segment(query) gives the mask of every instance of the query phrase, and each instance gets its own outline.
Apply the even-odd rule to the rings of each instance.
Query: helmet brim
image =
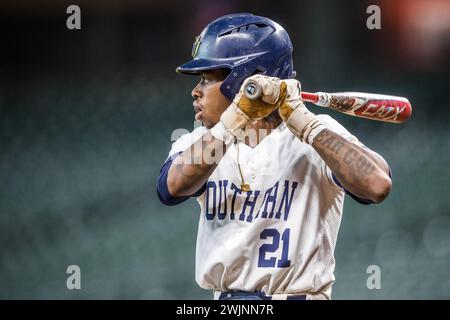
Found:
[[[183,74],[192,75],[197,75],[204,71],[211,70],[227,68],[228,69],[232,67],[229,64],[223,63],[223,61],[212,60],[206,59],[197,58],[183,64],[176,69],[176,72]]]

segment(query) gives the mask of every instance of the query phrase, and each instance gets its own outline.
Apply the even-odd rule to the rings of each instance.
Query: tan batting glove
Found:
[[[250,118],[233,102],[222,114],[219,121],[210,131],[213,136],[218,139],[222,140],[227,145],[231,144],[235,139],[239,139],[243,140],[245,127]]]
[[[286,91],[287,87],[286,83],[282,80],[278,78],[261,75],[253,75],[245,80],[233,102],[250,118],[253,120],[257,120],[265,118],[280,106],[285,100],[287,93]],[[261,96],[259,99],[251,100],[246,97],[243,93],[245,89],[250,82],[255,83],[261,88]]]
[[[242,140],[245,138],[245,127],[249,121],[255,121],[266,117],[280,106],[285,100],[287,93],[286,89],[287,87],[286,83],[277,78],[255,75],[246,79],[234,99],[232,103],[222,114],[218,123],[210,131],[213,136],[224,141],[227,145],[233,142],[236,138]],[[256,80],[262,89],[262,95],[260,99],[250,100],[245,96],[244,91],[250,79]]]
[[[285,81],[287,85],[287,96],[284,103],[283,102],[279,108],[279,113],[281,117],[286,123],[287,126],[290,130],[296,136],[303,142],[312,145],[314,139],[325,127],[315,115],[315,114],[308,110],[301,99],[301,86],[300,82],[294,79],[288,79],[283,81]]]

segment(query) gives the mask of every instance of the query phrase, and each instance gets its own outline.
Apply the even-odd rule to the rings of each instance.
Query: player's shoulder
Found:
[[[204,135],[208,129],[204,126],[200,126],[198,127],[197,127],[191,132],[189,134],[196,138],[197,138]]]
[[[190,132],[185,132],[188,131],[184,129],[180,129],[180,131],[173,131],[171,140],[174,141],[171,150],[168,155],[172,155],[179,152],[183,151],[204,135],[208,129],[203,126],[198,126],[194,130]]]
[[[333,128],[337,127],[340,128],[344,128],[340,123],[329,115],[327,114],[317,114],[316,116],[326,127]]]
[[[207,128],[203,126],[200,126],[195,128],[190,132],[185,132],[188,130],[182,129],[178,132],[178,135],[175,131],[172,135],[172,141],[175,141],[175,143],[179,141],[188,140],[194,139],[195,140],[201,137],[207,130]]]
[[[351,133],[340,123],[336,120],[330,116],[326,114],[320,114],[316,115],[318,118],[327,128],[332,130],[346,137],[351,135]]]
[[[319,114],[317,116],[324,125],[329,129],[330,129],[339,134],[351,142],[359,144],[360,146],[364,146],[364,144],[355,136],[351,133],[341,124],[336,120],[330,116],[326,114]]]
[[[317,114],[316,116],[321,122],[326,127],[338,133],[347,135],[350,134],[347,129],[343,126],[336,120],[330,116],[326,114]],[[300,140],[296,138],[294,134],[285,126],[284,126],[282,131],[285,135],[289,135],[291,139],[292,140],[296,142],[300,143]]]

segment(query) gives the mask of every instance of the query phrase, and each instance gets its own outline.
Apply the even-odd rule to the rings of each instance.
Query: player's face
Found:
[[[205,127],[211,128],[218,122],[223,111],[230,105],[231,101],[226,98],[220,91],[220,87],[226,76],[222,70],[212,70],[201,73],[201,80],[192,91],[192,95],[194,99],[193,105],[195,113],[195,119],[202,122]]]

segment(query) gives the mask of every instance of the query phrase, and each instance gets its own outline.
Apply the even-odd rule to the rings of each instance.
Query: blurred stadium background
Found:
[[[336,250],[337,267],[333,299],[450,299],[450,139],[448,120],[450,113],[450,0],[344,1],[209,1],[139,0],[117,1],[21,1],[3,0],[0,4],[0,242],[0,299],[211,299],[211,293],[198,287],[194,279],[194,258],[199,207],[193,199],[177,207],[166,207],[160,204],[156,195],[156,181],[160,168],[170,148],[172,131],[177,128],[192,130],[194,126],[190,92],[197,79],[175,74],[175,67],[190,58],[192,40],[211,19],[232,12],[249,12],[270,17],[283,25],[290,33],[294,46],[295,67],[306,91],[365,91],[407,96],[413,104],[413,118],[404,125],[383,124],[336,114],[331,114],[368,145],[383,155],[391,165],[394,181],[392,193],[384,203],[376,206],[362,206],[347,198]],[[66,7],[71,4],[80,5],[82,15],[82,30],[70,32],[66,27]],[[381,30],[367,30],[366,7],[375,3],[381,7]],[[82,290],[68,290],[66,268],[72,264],[80,265]],[[367,290],[368,265],[378,265],[381,269],[381,290]]]

